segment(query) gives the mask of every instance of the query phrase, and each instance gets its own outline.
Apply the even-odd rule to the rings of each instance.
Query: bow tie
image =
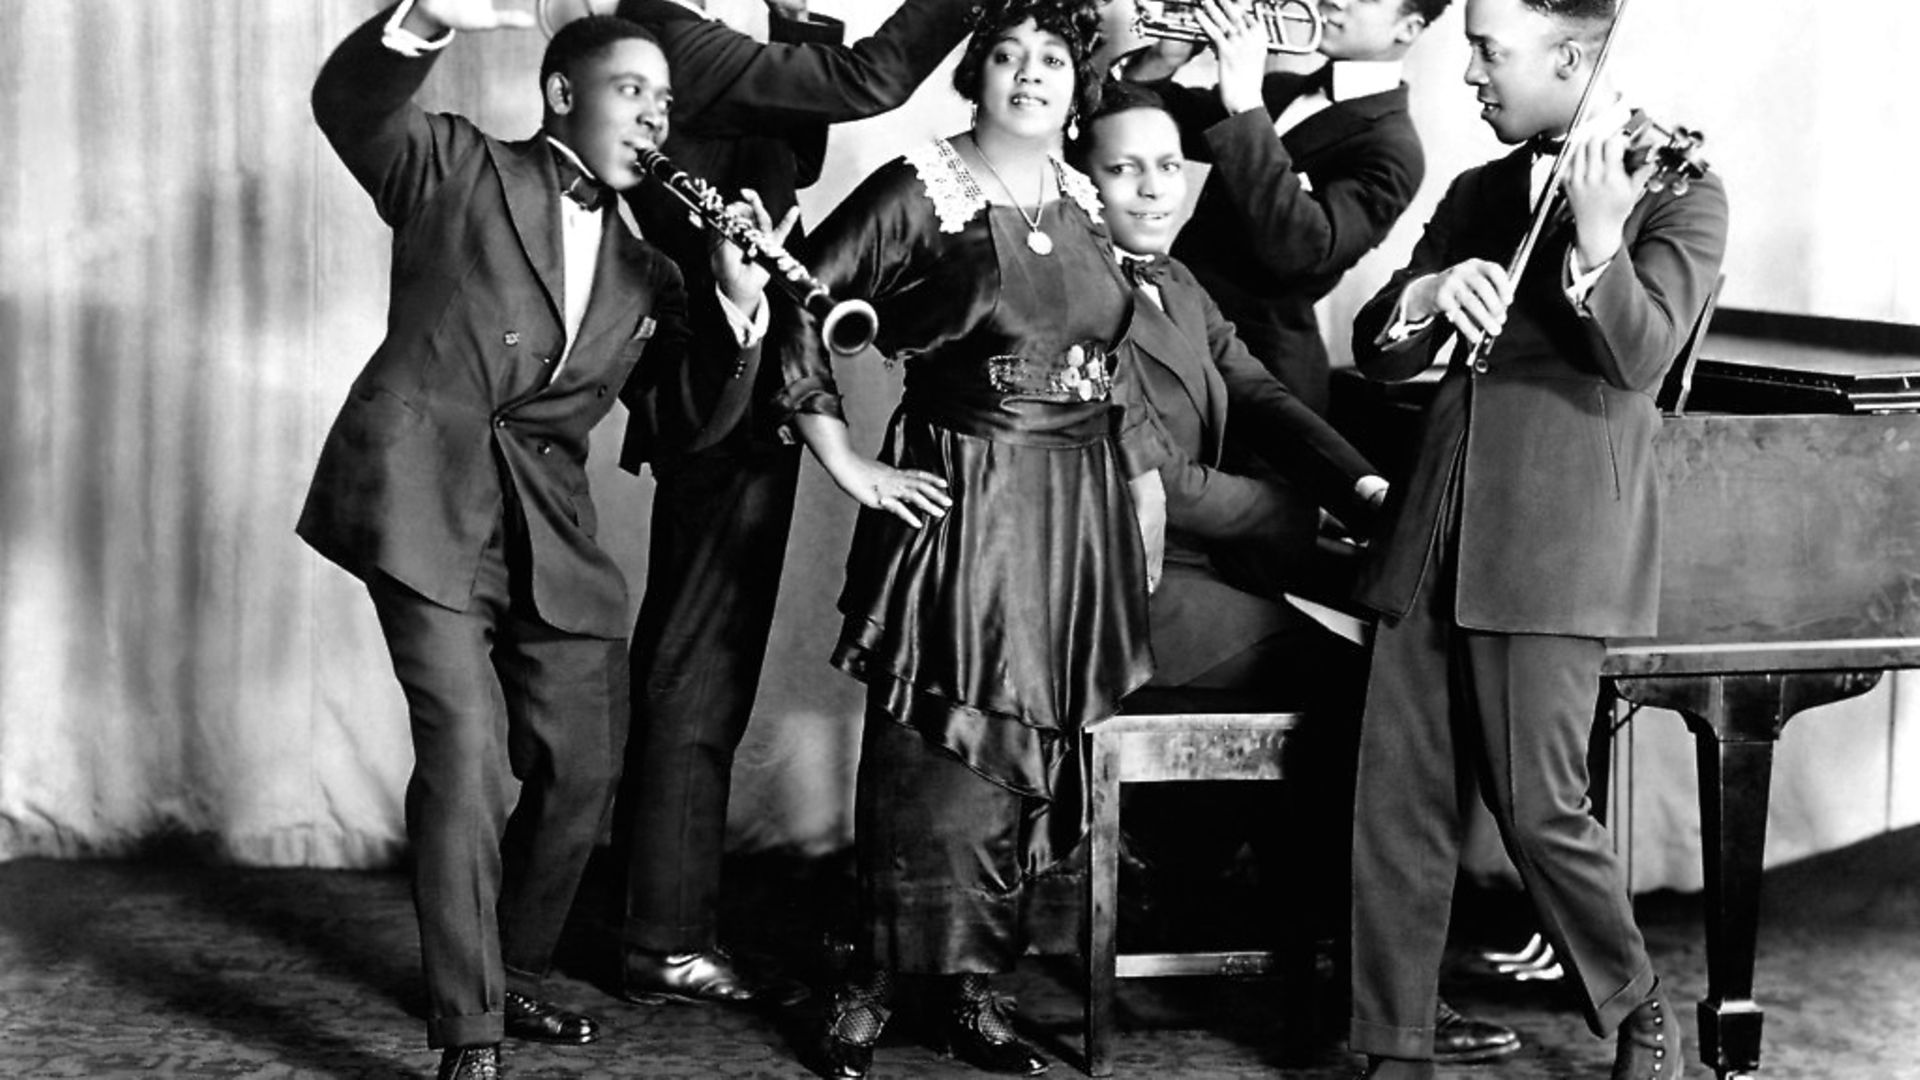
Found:
[[[592,212],[598,211],[607,205],[613,193],[610,187],[586,175],[566,155],[555,152],[555,156],[561,193],[586,210]]]
[[[1164,254],[1150,256],[1122,256],[1120,260],[1121,270],[1130,283],[1136,287],[1151,286],[1158,287],[1162,284],[1168,270],[1169,259]]]
[[[1335,101],[1333,80],[1334,62],[1329,61],[1307,75],[1300,91],[1301,96],[1318,93],[1325,97],[1330,102]]]
[[[1527,140],[1526,144],[1528,151],[1533,158],[1558,155],[1564,147],[1566,141],[1564,136],[1553,136],[1537,135]]]

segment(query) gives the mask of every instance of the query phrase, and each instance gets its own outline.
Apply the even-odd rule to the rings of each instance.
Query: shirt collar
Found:
[[[713,17],[701,5],[691,0],[667,0],[671,3],[688,10],[700,16],[704,19]]]
[[[546,140],[555,151],[563,156],[584,176],[599,183],[599,178],[584,163],[571,148],[551,134],[545,134]]]
[[[1399,60],[1354,61],[1340,60],[1331,62],[1332,101],[1345,101],[1394,89],[1402,82],[1404,63]]]

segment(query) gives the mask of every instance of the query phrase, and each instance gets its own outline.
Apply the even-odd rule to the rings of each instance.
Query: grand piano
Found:
[[[1668,414],[1655,444],[1664,485],[1660,635],[1611,643],[1603,674],[1619,699],[1678,711],[1695,737],[1705,866],[1708,991],[1698,1010],[1700,1055],[1722,1080],[1754,1077],[1760,1064],[1763,1009],[1752,997],[1762,863],[1774,746],[1787,722],[1803,710],[1866,693],[1888,669],[1920,667],[1920,341],[1912,328],[1844,325],[1723,311],[1711,334],[1698,333],[1660,396]],[[1336,379],[1334,421],[1390,475],[1409,450],[1412,425],[1439,374],[1405,383],[1373,384],[1349,370]],[[1611,723],[1597,723],[1595,764],[1603,767]]]

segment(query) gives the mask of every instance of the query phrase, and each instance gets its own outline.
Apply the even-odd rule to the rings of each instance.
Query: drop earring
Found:
[[[1079,126],[1077,120],[1077,109],[1070,112],[1065,129],[1066,138],[1070,141],[1078,140],[1080,136]]]

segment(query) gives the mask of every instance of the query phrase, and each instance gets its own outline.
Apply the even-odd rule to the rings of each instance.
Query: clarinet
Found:
[[[828,348],[839,355],[852,355],[869,347],[877,333],[877,312],[866,300],[837,300],[810,271],[768,235],[727,211],[725,201],[712,185],[685,172],[657,150],[641,146],[635,150],[640,167],[688,207],[723,239],[733,243],[762,268],[809,312],[822,319],[820,333]]]

